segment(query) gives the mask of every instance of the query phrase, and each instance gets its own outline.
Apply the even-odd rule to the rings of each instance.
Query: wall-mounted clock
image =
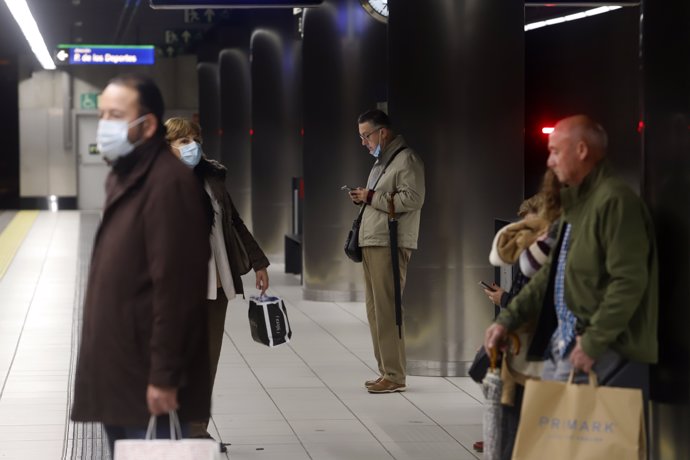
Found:
[[[388,8],[388,0],[360,0],[360,2],[363,7],[372,17],[381,22],[386,23],[388,22],[389,11]]]

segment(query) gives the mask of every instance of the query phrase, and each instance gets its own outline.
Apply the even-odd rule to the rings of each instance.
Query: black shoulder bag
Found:
[[[359,263],[363,260],[361,247],[359,245],[359,232],[364,211],[367,204],[363,203],[357,218],[353,222],[352,227],[347,236],[344,248],[345,253],[350,260]],[[395,151],[384,167],[373,186],[372,189],[375,190],[376,186],[390,164],[399,153],[407,147],[402,147]]]

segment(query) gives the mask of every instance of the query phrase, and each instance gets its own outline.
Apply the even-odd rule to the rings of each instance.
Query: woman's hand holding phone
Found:
[[[503,293],[506,291],[495,283],[491,285],[485,282],[481,281],[479,283],[482,288],[483,288],[486,295],[491,300],[494,305],[501,306],[501,300]]]

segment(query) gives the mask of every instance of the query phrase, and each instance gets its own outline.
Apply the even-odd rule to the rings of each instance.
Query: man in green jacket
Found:
[[[643,366],[657,361],[658,275],[657,251],[651,218],[642,200],[621,180],[613,176],[606,160],[607,135],[602,127],[583,114],[560,120],[549,139],[549,155],[547,163],[564,186],[561,193],[563,212],[557,245],[547,263],[486,331],[485,344],[486,349],[501,347],[509,331],[535,320],[536,328],[528,353],[532,359],[547,359],[542,377],[546,380],[566,380],[572,368],[586,372],[594,370],[603,385],[628,363]],[[645,386],[643,382],[626,382],[625,386]],[[645,378],[643,371],[636,374]]]
[[[361,115],[358,120],[358,131],[363,144],[376,159],[366,186],[351,191],[350,196],[354,203],[365,206],[359,236],[359,243],[362,248],[364,274],[366,285],[366,308],[379,375],[376,379],[365,381],[365,387],[371,393],[389,393],[406,391],[406,361],[404,331],[400,336],[396,325],[394,280],[388,224],[388,206],[392,199],[398,221],[398,248],[400,275],[400,290],[404,289],[408,264],[412,251],[417,247],[421,210],[425,195],[424,166],[422,161],[401,136],[394,133],[388,116],[380,110],[371,110]]]

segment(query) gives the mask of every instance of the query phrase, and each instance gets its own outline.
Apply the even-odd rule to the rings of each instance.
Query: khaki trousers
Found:
[[[209,390],[212,395],[214,382],[217,371],[221,350],[224,333],[224,327],[227,308],[228,300],[222,288],[218,289],[217,299],[213,300],[206,300],[205,304],[208,309],[208,333],[209,343],[210,385]],[[190,437],[207,437],[208,433],[207,429],[209,420],[190,422]]]
[[[395,308],[394,285],[390,247],[363,247],[363,264],[366,287],[366,295],[365,299],[368,320],[370,327],[374,351],[380,373],[385,379],[398,384],[406,384],[406,360],[404,334],[404,326],[402,330],[402,339],[398,334],[398,329],[395,322]],[[401,291],[404,290],[407,269],[411,254],[411,249],[399,248],[399,256]]]

